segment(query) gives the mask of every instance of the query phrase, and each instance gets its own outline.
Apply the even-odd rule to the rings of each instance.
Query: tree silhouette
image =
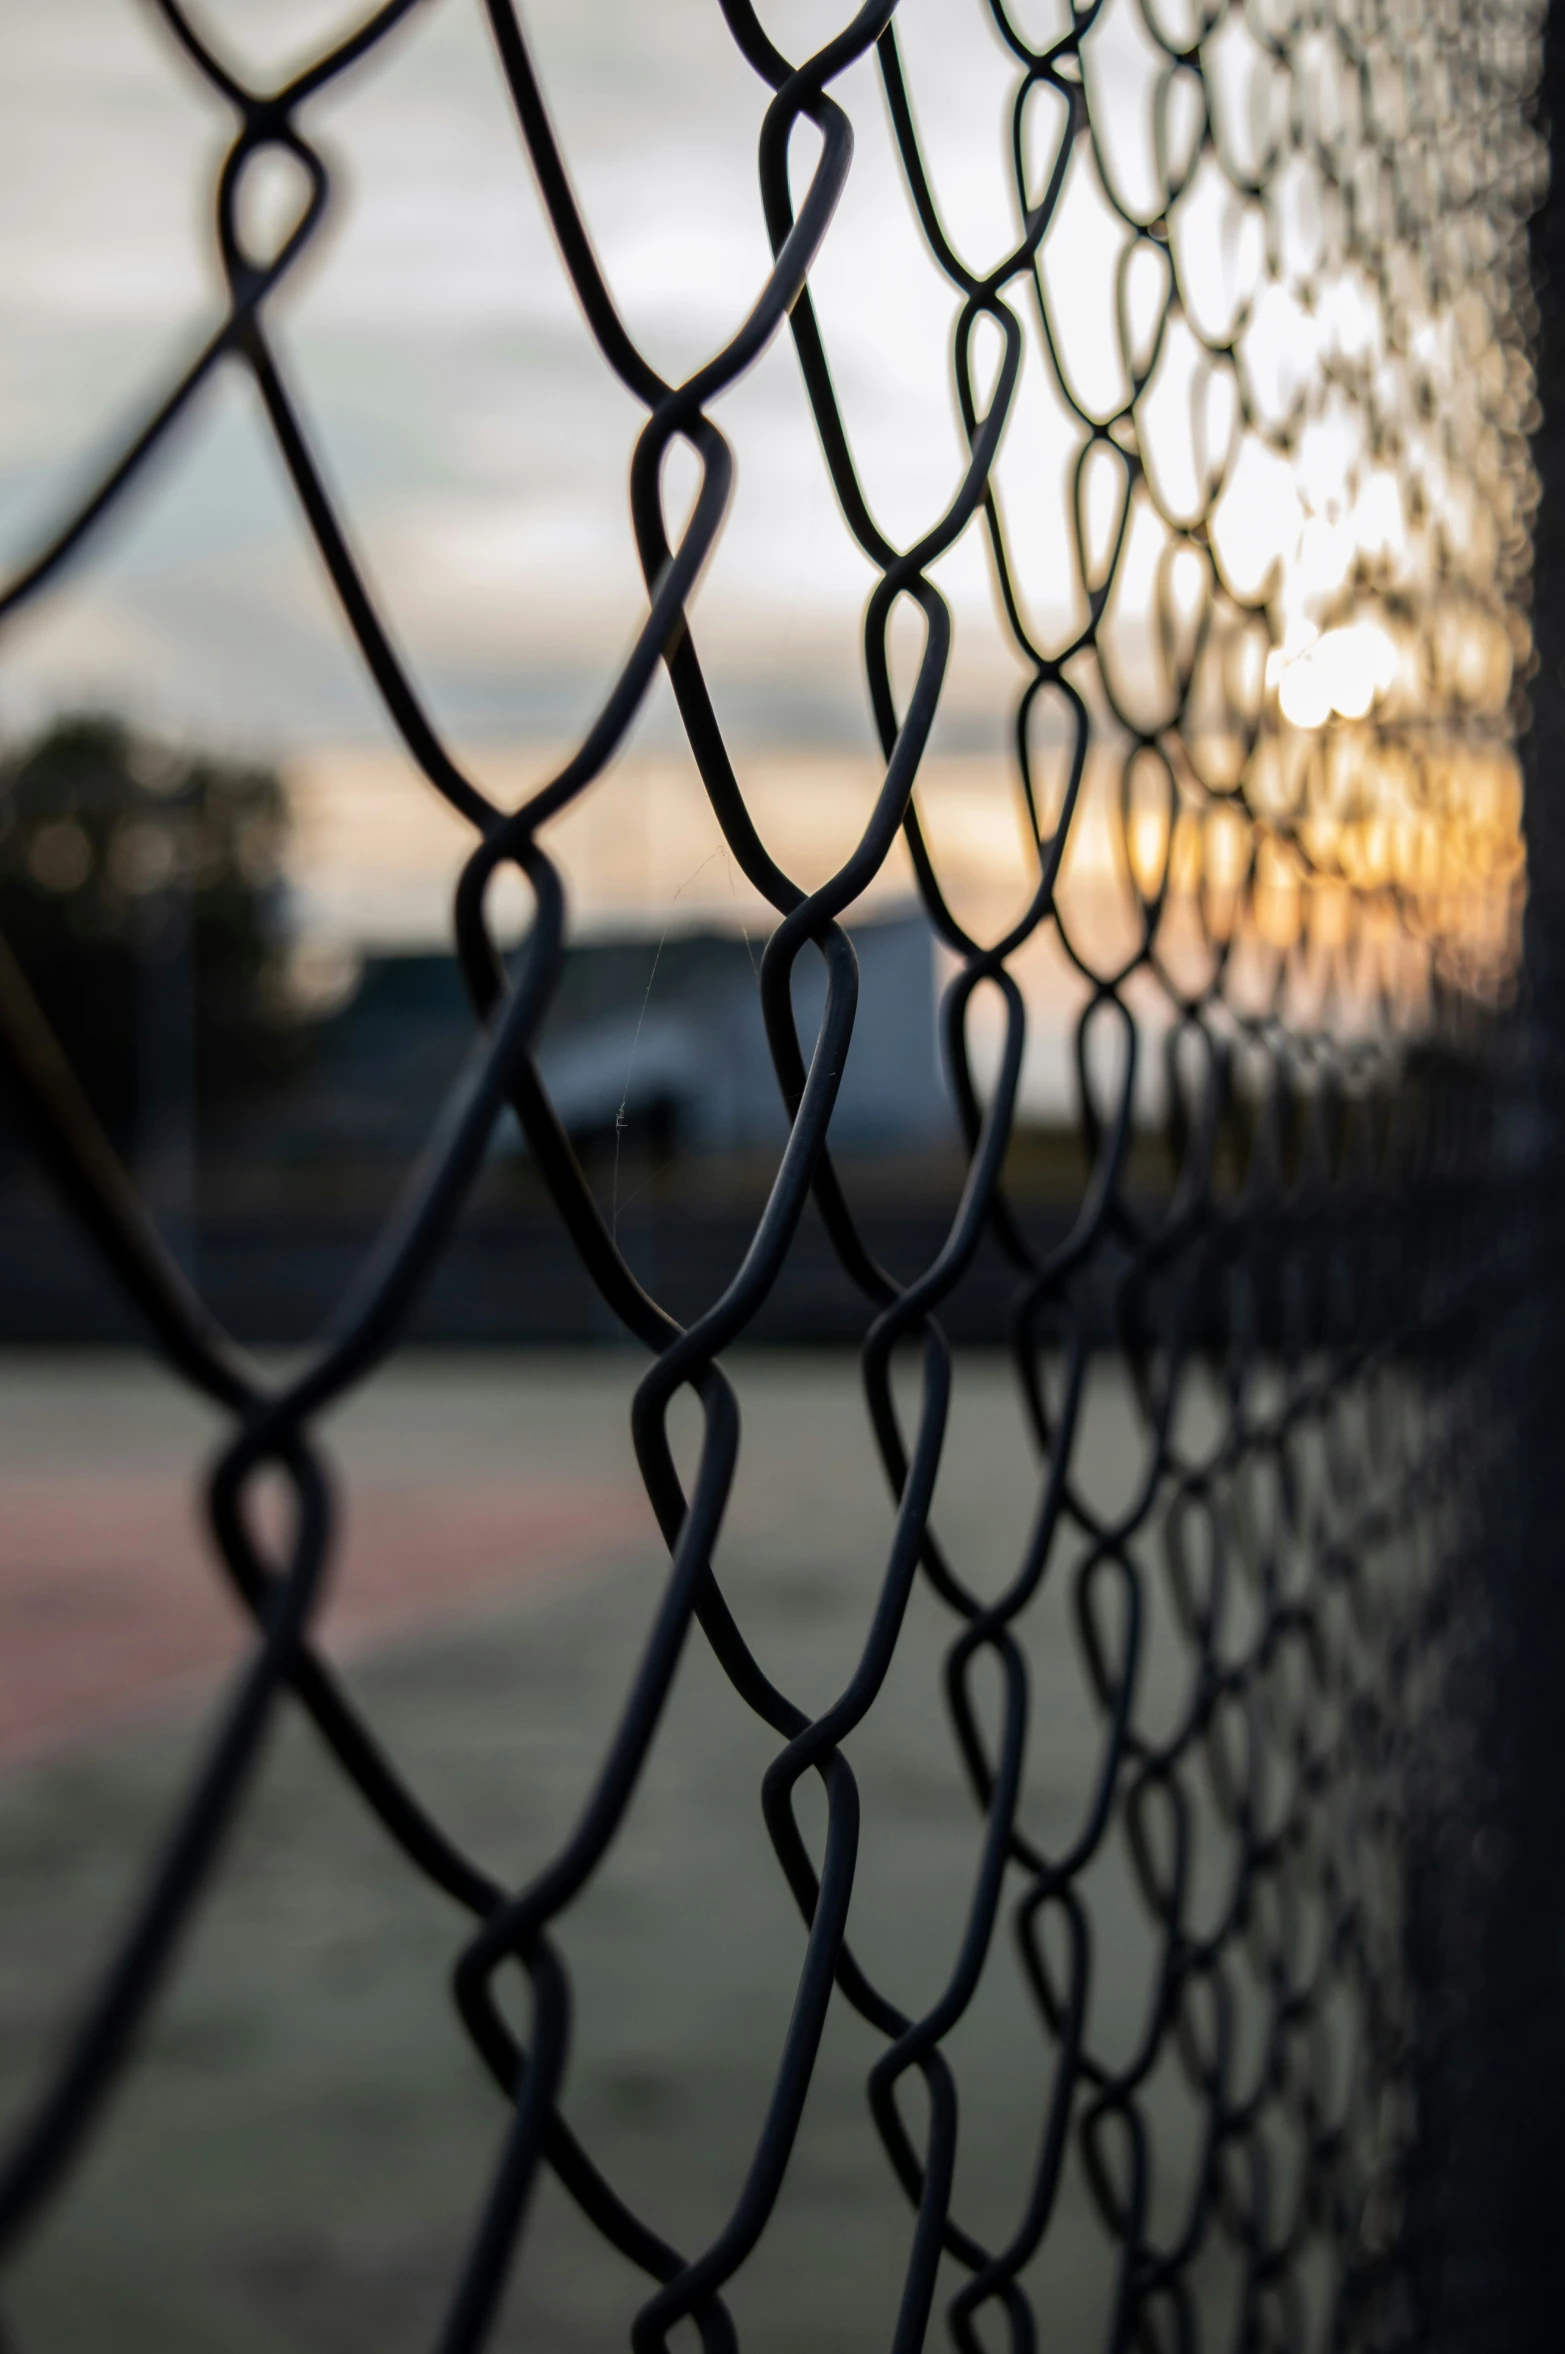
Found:
[[[289,1064],[305,1032],[291,989],[281,881],[289,813],[280,781],[266,768],[171,752],[137,735],[114,717],[87,715],[60,719],[32,743],[0,759],[0,926],[100,1119],[122,1150],[142,1142],[160,1062],[167,1072],[170,1022],[184,1083],[209,1117]]]

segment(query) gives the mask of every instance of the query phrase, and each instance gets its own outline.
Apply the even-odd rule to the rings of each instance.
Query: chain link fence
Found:
[[[486,0],[496,68],[591,337],[643,412],[628,489],[646,602],[633,642],[581,742],[517,809],[499,808],[433,723],[354,547],[267,322],[334,202],[316,119],[418,4],[391,0],[279,89],[251,89],[177,0],[157,0],[178,58],[232,114],[214,199],[227,302],[199,356],[0,602],[6,621],[54,588],[222,368],[248,375],[367,672],[420,775],[473,829],[453,919],[476,1045],[400,1204],[318,1352],[277,1383],[216,1327],[159,1240],[3,950],[0,1028],[46,1164],[164,1359],[233,1419],[204,1496],[214,1563],[255,1619],[255,1639],[131,1922],[0,2171],[0,2233],[13,2243],[58,2200],[167,1977],[277,1710],[296,1702],[405,1860],[469,1919],[453,1946],[455,2002],[510,2121],[442,2326],[444,2354],[485,2341],[545,2168],[647,2282],[634,2345],[738,2343],[725,2295],[777,2204],[830,2005],[851,2005],[885,2043],[865,2090],[908,2216],[897,2346],[1033,2347],[1051,2328],[1028,2280],[1074,2168],[1116,2257],[1101,2343],[1148,2349],[1412,2343],[1422,2328],[1403,2205],[1419,2131],[1420,2002],[1408,1912],[1417,1820],[1459,1789],[1477,1521],[1493,1454],[1478,1396],[1505,1149],[1501,1079],[1524,896],[1519,778],[1533,504],[1525,224],[1539,187],[1534,10],[1433,0],[1119,0],[1078,10],[950,0],[1010,60],[1014,244],[976,260],[950,236],[892,0],[870,0],[809,57],[787,56],[747,0],[719,0],[710,21],[770,92],[756,160],[773,268],[708,364],[671,385],[639,349],[604,278],[513,0]],[[434,1819],[311,1642],[338,1515],[315,1421],[394,1352],[500,1124],[514,1117],[606,1310],[648,1356],[628,1437],[669,1557],[661,1603],[600,1771],[568,1840],[526,1887],[501,1886]],[[604,777],[662,670],[732,860],[777,914],[756,978],[789,1135],[738,1273],[685,1329],[636,1280],[540,1079],[534,1048],[568,938],[550,825]],[[778,1744],[758,1800],[799,1920],[797,1991],[750,2164],[708,2246],[678,2248],[624,2198],[571,2126],[571,1986],[553,1929],[618,1839],[687,1645],[703,1643]],[[722,397],[770,343],[790,337],[845,530],[874,569],[862,643],[883,779],[851,855],[808,890],[767,849],[710,693],[692,601],[734,490]],[[895,1529],[856,1667],[831,1708],[812,1715],[774,1681],[723,1593],[723,1518],[741,1449],[742,1343],[812,1203],[863,1302],[865,1431],[895,1498]],[[849,174],[866,61],[878,76],[913,214],[949,295],[964,457],[905,547],[876,520],[810,286]],[[875,1263],[831,1153],[832,1103],[854,1049],[856,958],[843,922],[902,839],[947,970],[940,1037],[965,1144],[966,1179],[939,1254],[908,1283]],[[855,1730],[878,1702],[915,1580],[950,1613],[942,1701],[972,1796],[972,1882],[940,2000],[912,2018],[854,1957]],[[1009,735],[1020,828],[1014,911],[980,934],[920,817],[920,772],[952,653],[941,561],[965,534],[982,539],[1017,666]],[[1014,1377],[1037,1448],[1036,1514],[1008,1580],[985,1584],[941,1542],[940,1469],[955,1366],[940,1320],[986,1234],[1012,1268]],[[1049,2081],[1008,2233],[982,2241],[963,2215],[957,2030],[999,1940],[1016,1940]],[[1015,969],[1043,943],[1072,977],[1080,1196],[1065,1244],[1040,1255],[1006,1194],[1030,1008]],[[1028,1614],[1046,1580],[1066,1588],[1096,1735],[1071,1836],[1046,1840],[1029,1810]],[[1096,1863],[1113,1846],[1128,1863],[1156,1952],[1137,2035],[1121,2048],[1095,2018]],[[1139,1416],[1127,1503],[1105,1514],[1078,1476],[1105,1297]],[[246,181],[279,153],[302,175],[302,208],[271,251],[246,242]],[[1053,480],[1066,526],[1053,576],[1029,578],[1014,519]],[[532,924],[502,956],[487,911],[502,869],[525,878]],[[280,1472],[293,1499],[286,1543],[264,1535],[257,1485]],[[664,473],[676,443],[696,462],[694,502],[671,522]],[[1161,1190],[1129,1180],[1150,1105],[1165,1155]],[[798,1034],[792,976],[824,968],[819,1030]],[[699,1402],[699,1447],[677,1460],[669,1414],[683,1392]],[[1089,215],[1107,234],[1105,269],[1071,267]],[[1170,2130],[1166,2086],[1177,2079],[1194,2130]],[[820,1838],[800,1800],[812,1776],[825,1794]]]

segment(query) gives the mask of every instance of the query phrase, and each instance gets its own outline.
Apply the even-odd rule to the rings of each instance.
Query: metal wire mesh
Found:
[[[158,1348],[233,1418],[208,1488],[214,1557],[254,1617],[256,1638],[140,1906],[0,2174],[0,2232],[11,2242],[70,2188],[71,2165],[113,2096],[276,1711],[291,1692],[384,1830],[472,1920],[455,1968],[456,2001],[510,2128],[456,2280],[440,2344],[479,2345],[545,2168],[648,2281],[633,2342],[658,2348],[682,2321],[706,2347],[737,2343],[724,2289],[768,2226],[809,2089],[828,2005],[850,2004],[885,2041],[867,2090],[888,2164],[907,2195],[906,2272],[895,2344],[925,2342],[945,2262],[956,2345],[1030,2347],[1048,2327],[1030,2268],[1074,2146],[1116,2263],[1103,2340],[1113,2347],[1386,2342],[1413,2334],[1397,2260],[1397,2169],[1416,2117],[1409,2077],[1402,1840],[1419,1728],[1437,1709],[1477,1442],[1460,1339],[1473,1266],[1472,1186],[1489,1164],[1493,1011],[1506,995],[1523,891],[1513,744],[1527,657],[1530,479],[1522,230],[1538,170],[1525,112],[1536,41],[1527,7],[1118,0],[1071,14],[991,4],[968,12],[1014,64],[1014,245],[984,268],[954,249],[918,133],[891,0],[871,0],[801,63],[776,46],[747,0],[720,0],[728,37],[772,95],[758,149],[773,261],[728,343],[681,384],[665,383],[626,330],[574,194],[513,0],[486,1],[525,151],[590,332],[644,412],[628,487],[646,601],[638,633],[592,726],[518,810],[502,810],[456,761],[421,700],[369,589],[268,333],[267,310],[319,230],[332,196],[313,111],[418,1],[392,0],[279,90],[257,91],[173,0],[157,0],[186,65],[233,110],[215,190],[228,307],[190,369],[0,603],[1,617],[47,593],[223,366],[247,371],[370,677],[418,770],[473,827],[454,933],[479,1044],[420,1165],[319,1353],[280,1385],[217,1330],[152,1230],[7,959],[2,1026],[44,1157]],[[650,1358],[634,1404],[634,1454],[668,1549],[667,1582],[599,1776],[568,1839],[527,1886],[501,1886],[463,1853],[381,1747],[310,1641],[336,1514],[314,1419],[395,1348],[500,1122],[513,1112],[594,1284]],[[550,823],[596,783],[663,668],[724,840],[778,918],[758,973],[789,1136],[732,1282],[681,1330],[626,1266],[539,1078],[534,1046],[567,941]],[[777,1735],[761,1793],[801,1926],[797,1994],[752,2160],[710,2244],[678,2249],[630,2208],[568,2122],[570,1988],[553,1928],[619,1836],[684,1646],[707,1644],[742,1701]],[[883,782],[852,855],[807,891],[773,860],[724,740],[687,606],[723,524],[732,471],[721,397],[773,339],[790,334],[845,527],[879,575],[863,619]],[[896,1531],[860,1658],[834,1706],[813,1717],[771,1681],[713,1566],[742,1440],[729,1371],[811,1199],[867,1308],[862,1383]],[[966,459],[908,547],[877,523],[834,389],[809,280],[851,166],[852,126],[834,87],[874,54],[912,208],[956,302],[951,340]],[[870,1255],[829,1149],[833,1102],[854,1044],[855,959],[843,922],[902,834],[953,975],[941,1004],[967,1179],[938,1255],[899,1284]],[[915,1579],[951,1613],[949,1724],[973,1797],[973,1884],[938,2002],[909,2018],[855,1959],[856,1784],[845,1750],[878,1700]],[[1014,776],[1032,868],[997,937],[960,921],[919,814],[920,771],[952,647],[939,560],[968,531],[986,543],[1021,668]],[[1037,1512],[1012,1576],[983,1591],[941,1544],[938,1475],[953,1376],[942,1307],[987,1232],[1015,1271],[1014,1372],[1037,1448]],[[949,2042],[1008,1924],[1052,2073],[1012,2228],[985,2245],[964,2222]],[[1040,1257],[1007,1192],[1028,1006],[1011,966],[1042,935],[1081,978],[1076,1109],[1087,1171],[1069,1240]],[[1046,1843],[1025,1801],[1029,1676],[1019,1629],[1044,1580],[1067,1580],[1097,1727],[1079,1824]],[[1072,620],[1049,636],[1006,526],[1029,453],[1016,432],[1021,386],[1045,382],[1066,425]],[[1155,1938],[1143,2027],[1112,2054],[1094,2029],[1091,1865],[1121,1841]],[[1111,305],[1117,392],[1089,399],[1054,253],[1082,189],[1117,227]],[[1134,1380],[1140,1451],[1123,1511],[1105,1516],[1077,1477],[1100,1298]],[[267,256],[241,230],[248,176],[279,150],[303,170],[301,212]],[[1201,2121],[1172,2226],[1151,2085],[1181,2069]],[[1148,1058],[1159,1059],[1168,1184],[1144,1195],[1127,1171]],[[1154,1724],[1144,1620],[1155,1593],[1178,1630],[1175,1703]],[[485,915],[503,868],[525,878],[532,923],[503,959]],[[259,1477],[280,1470],[296,1512],[280,1550],[259,1532]],[[817,957],[827,990],[818,1035],[797,1035],[791,979]],[[688,521],[667,519],[664,461],[677,442],[700,474]],[[676,1468],[669,1414],[682,1391],[700,1401],[693,1477]],[[979,1084],[969,1014],[987,998],[1000,1017],[998,1066]],[[921,631],[905,692],[893,682],[898,609]],[[795,1794],[824,1785],[827,1831],[817,1851]]]

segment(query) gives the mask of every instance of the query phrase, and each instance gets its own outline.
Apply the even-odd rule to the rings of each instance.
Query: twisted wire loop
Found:
[[[0,2172],[0,2234],[10,2243],[56,2198],[116,2085],[245,1790],[267,1720],[290,1691],[407,1862],[471,1916],[455,1997],[510,2122],[444,2316],[442,2354],[484,2342],[542,2164],[650,2284],[632,2339],[647,2354],[688,2321],[712,2351],[739,2343],[724,2293],[776,2204],[833,1998],[883,2038],[868,2099],[911,2216],[895,2347],[924,2343],[944,2263],[956,2346],[1033,2348],[1050,2323],[1027,2283],[1074,2152],[1116,2260],[1103,2341],[1118,2348],[1392,2343],[1414,2327],[1396,2259],[1396,2165],[1412,2131],[1400,1874],[1409,1772],[1468,1526],[1474,1201],[1491,1159],[1493,1038],[1513,967],[1522,886],[1514,738],[1527,662],[1530,383],[1520,237],[1538,171],[1525,113],[1537,28],[1524,0],[1483,10],[1451,0],[1109,0],[1073,11],[971,1],[972,31],[1011,59],[1015,243],[983,264],[957,251],[888,0],[867,0],[811,58],[790,60],[747,0],[718,0],[725,29],[769,93],[757,162],[773,266],[723,348],[682,384],[664,381],[625,327],[571,188],[515,0],[484,0],[500,71],[560,250],[599,353],[644,412],[628,486],[646,606],[631,648],[577,749],[517,810],[501,809],[442,742],[358,565],[266,323],[332,200],[310,113],[422,5],[390,0],[279,90],[251,89],[178,0],[155,2],[184,59],[234,115],[215,205],[228,308],[189,367],[96,487],[0,598],[2,618],[51,588],[224,364],[248,371],[360,654],[414,764],[476,834],[455,899],[455,940],[475,1019],[475,1051],[331,1333],[302,1373],[269,1382],[215,1325],[145,1218],[7,953],[0,951],[0,1028],[51,1172],[165,1358],[233,1421],[205,1497],[214,1550],[257,1634],[126,1935]],[[602,1300],[649,1353],[631,1435],[670,1567],[615,1733],[571,1835],[525,1888],[502,1887],[435,1821],[310,1641],[337,1520],[313,1419],[395,1349],[508,1106]],[[741,1267],[685,1329],[628,1268],[584,1178],[533,1055],[568,936],[549,823],[603,776],[661,667],[732,857],[777,915],[758,980],[789,1135]],[[617,1838],[693,1629],[779,1744],[762,1789],[765,1825],[805,1930],[795,1999],[751,2161],[709,2246],[676,2250],[624,2201],[569,2124],[570,1985],[553,1929]],[[828,882],[806,891],[767,850],[717,718],[688,607],[733,485],[720,396],[782,334],[790,335],[843,522],[878,575],[864,614],[864,664],[884,773],[859,841]],[[767,1675],[712,1568],[739,1453],[738,1401],[722,1362],[774,1285],[810,1196],[866,1311],[863,1390],[897,1514],[860,1657],[832,1707],[811,1716]],[[913,214],[957,305],[951,347],[966,455],[907,547],[887,536],[864,490],[810,284],[854,151],[839,82],[860,59],[876,65]],[[852,1047],[858,967],[843,921],[901,837],[951,972],[940,1019],[967,1170],[938,1254],[907,1284],[876,1263],[829,1148],[832,1107]],[[849,1938],[860,1807],[844,1745],[879,1696],[919,1577],[951,1614],[944,1697],[977,1817],[972,1888],[939,1999],[910,2019],[866,1971]],[[1022,679],[1010,731],[1031,866],[1010,921],[985,938],[960,914],[920,807],[920,774],[953,643],[939,562],[967,531],[981,532]],[[936,1497],[954,1370],[939,1314],[988,1233],[1014,1271],[1014,1371],[1038,1454],[1037,1508],[1009,1582],[986,1596],[939,1538]],[[956,2166],[960,2084],[946,2045],[1009,1923],[1051,2073],[1008,2238],[989,2246],[963,2220]],[[1045,939],[1076,980],[1076,1098],[1085,1177],[1069,1238],[1043,1253],[1005,1191],[1029,1020],[1017,954]],[[1072,1836],[1050,1845],[1028,1817],[1026,1612],[1048,1574],[1068,1582],[1097,1739]],[[1123,2053],[1094,2025],[1092,1866],[1119,1841],[1156,1945],[1144,2020]],[[1013,536],[1023,378],[1046,382],[1072,441],[1057,576],[1032,580]],[[1094,399],[1059,249],[1082,191],[1113,223],[1113,395]],[[1108,1512],[1081,1474],[1105,1297],[1137,1409],[1130,1501]],[[303,171],[301,210],[269,256],[240,233],[246,176],[277,150]],[[1178,2068],[1201,2120],[1172,2225],[1153,2087]],[[1178,1630],[1180,1690],[1154,1725],[1144,1686],[1153,1593]],[[502,866],[526,878],[532,929],[507,962],[486,911]],[[1167,1142],[1167,1185],[1132,1182],[1132,1147],[1149,1104]],[[799,1037],[790,982],[806,952],[826,973],[818,1033]],[[270,1468],[293,1494],[287,1544],[260,1533],[254,1483]],[[662,480],[677,441],[700,473],[688,521],[670,528]],[[693,1475],[676,1469],[668,1412],[687,1389],[703,1418]],[[922,627],[912,686],[894,689],[890,637],[904,599]],[[826,1795],[818,1861],[794,1807],[808,1774]],[[977,1055],[978,1005],[999,1013],[992,1070]]]

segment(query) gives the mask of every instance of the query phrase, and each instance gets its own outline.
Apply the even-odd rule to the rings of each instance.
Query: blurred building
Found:
[[[666,1150],[726,1156],[781,1146],[787,1128],[761,1016],[757,950],[739,934],[703,928],[663,938],[612,937],[573,944],[542,1034],[538,1063],[567,1132],[586,1147],[623,1131]],[[295,1164],[409,1160],[423,1143],[449,1082],[473,1044],[474,1024],[455,963],[448,954],[405,951],[368,956],[354,994],[325,1030],[284,1100],[266,1106],[266,1151]],[[833,1144],[855,1156],[922,1150],[954,1140],[954,1118],[939,1065],[933,940],[926,919],[916,909],[853,929],[861,982],[852,1043],[833,1121]],[[795,971],[794,1006],[806,1052],[821,1015],[824,968],[807,950]],[[521,1151],[521,1140],[508,1125],[499,1149]]]

